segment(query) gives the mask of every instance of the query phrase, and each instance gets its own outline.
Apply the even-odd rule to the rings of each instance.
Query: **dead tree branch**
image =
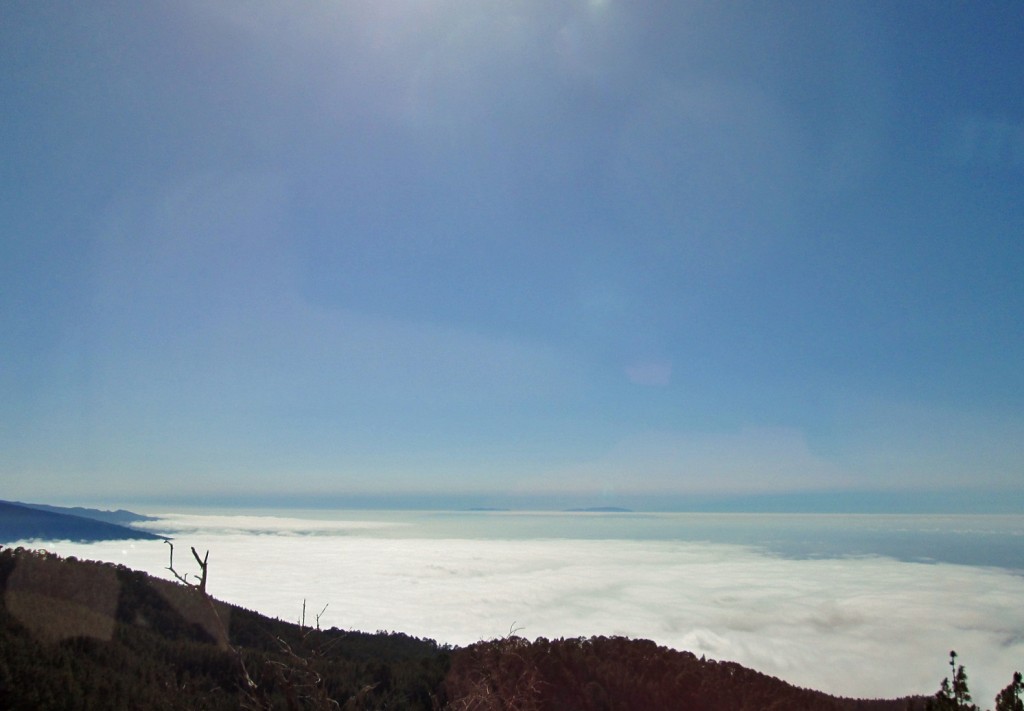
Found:
[[[191,551],[200,568],[201,572],[200,576],[193,576],[198,579],[198,583],[189,582],[188,573],[181,574],[174,568],[173,559],[174,547],[170,540],[166,539],[163,541],[168,544],[170,548],[169,559],[169,565],[166,569],[178,580],[189,587],[197,588],[202,595],[206,596],[206,590],[209,550],[202,559],[194,547],[191,547]]]
[[[175,578],[184,584],[192,587],[187,578],[188,576],[187,572],[184,576],[178,573],[174,567],[173,560],[174,547],[170,540],[164,538],[164,542],[169,545],[170,549],[169,557],[170,555],[169,565],[166,570],[170,571]]]
[[[202,573],[198,587],[201,593],[205,595],[206,591],[207,575],[208,570],[207,563],[209,555],[209,549],[201,560],[194,546],[190,548],[195,559],[199,565]]]
[[[169,559],[169,565],[166,569],[170,571],[174,577],[188,587],[197,591],[209,608],[212,614],[212,618],[216,623],[220,638],[218,642],[221,646],[232,651],[239,665],[244,687],[242,691],[243,695],[252,701],[256,701],[257,686],[249,673],[244,661],[241,650],[231,645],[229,633],[216,607],[215,600],[206,592],[209,550],[201,559],[195,547],[191,547],[191,551],[201,570],[201,576],[193,576],[198,578],[198,583],[188,581],[188,574],[181,574],[174,568],[173,561],[174,547],[170,540],[164,539],[170,548]]]

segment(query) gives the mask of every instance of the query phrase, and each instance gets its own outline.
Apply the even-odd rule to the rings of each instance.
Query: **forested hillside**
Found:
[[[0,709],[159,709],[332,708],[327,699],[341,699],[343,708],[431,709],[448,667],[449,651],[433,642],[397,633],[370,634],[305,628],[207,598],[194,588],[154,578],[122,566],[58,558],[51,554],[6,548],[0,551],[0,585],[4,592],[0,609]]]
[[[922,701],[853,701],[799,688],[732,663],[708,661],[643,640],[604,638],[527,641],[516,636],[455,649],[399,633],[353,632],[285,622],[215,600],[196,587],[158,579],[122,566],[66,559],[44,552],[0,548],[0,707],[14,709],[94,709],[101,708],[194,709],[275,708],[542,710],[679,709],[702,711],[737,711],[759,709],[902,711]]]
[[[861,700],[843,699],[800,688],[733,663],[699,659],[692,653],[675,651],[646,640],[634,640],[621,637],[549,640],[540,638],[533,642],[516,637],[474,644],[456,653],[444,686],[448,698],[460,701],[457,708],[488,709],[534,709],[541,711],[567,709],[676,709],[690,711],[757,711],[767,709],[821,711],[901,711],[918,706],[920,700]]]

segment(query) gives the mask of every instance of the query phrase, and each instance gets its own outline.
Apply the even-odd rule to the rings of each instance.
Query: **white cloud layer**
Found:
[[[360,516],[349,522],[323,522],[252,518],[191,516],[175,518],[179,545],[211,550],[209,588],[215,596],[281,618],[298,620],[304,599],[315,610],[330,603],[321,623],[342,628],[396,630],[458,644],[504,635],[515,625],[523,636],[629,635],[722,660],[731,660],[806,687],[849,696],[884,697],[934,692],[944,672],[947,651],[955,648],[967,666],[976,698],[987,704],[1024,660],[1024,578],[1010,571],[946,564],[909,563],[881,557],[795,560],[777,557],[744,546],[676,541],[528,539],[498,540],[404,537],[403,529]],[[155,542],[76,544],[64,542],[44,546],[61,554],[115,561],[167,578],[167,545]]]

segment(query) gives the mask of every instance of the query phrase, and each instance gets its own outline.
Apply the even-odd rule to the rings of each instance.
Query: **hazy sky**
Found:
[[[695,496],[926,491],[953,508],[974,498],[1024,503],[1024,15],[1018,3],[748,3],[393,0],[314,2],[55,2],[7,0],[0,7],[0,460],[5,498],[303,495],[466,494],[497,503],[503,494],[595,505],[641,496],[671,506]]]

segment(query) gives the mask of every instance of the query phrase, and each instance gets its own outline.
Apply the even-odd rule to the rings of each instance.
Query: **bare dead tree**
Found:
[[[314,650],[310,656],[297,654],[283,637],[275,636],[275,640],[281,653],[289,661],[285,662],[273,660],[265,661],[265,667],[275,677],[278,686],[285,696],[289,709],[311,708],[316,709],[339,709],[341,704],[328,696],[322,676],[315,670],[314,661],[323,654],[323,650]]]
[[[313,708],[318,709],[337,709],[341,706],[327,695],[323,677],[314,669],[313,661],[322,654],[330,644],[314,651],[310,659],[297,654],[287,642],[279,637],[275,637],[281,653],[288,661],[267,660],[263,665],[275,679],[279,688],[284,695],[289,709]],[[253,711],[263,711],[274,708],[274,704],[266,689],[262,688],[254,681],[247,668],[240,649],[230,645],[228,632],[211,596],[206,590],[209,550],[201,558],[194,546],[190,550],[200,569],[200,574],[179,573],[173,562],[174,547],[170,540],[164,539],[169,546],[169,564],[166,569],[180,582],[197,593],[208,605],[218,628],[221,644],[232,652],[237,660],[242,678],[240,707]],[[299,629],[305,629],[306,603],[304,598]],[[316,630],[320,632],[320,619],[327,608],[327,604],[316,616]],[[311,632],[310,628],[303,637],[303,642]]]
[[[190,587],[197,588],[202,595],[206,596],[206,586],[207,580],[209,549],[202,559],[194,547],[191,547],[191,551],[196,561],[200,567],[201,575],[195,576],[198,580],[197,584],[188,581],[188,572],[183,575],[178,573],[174,566],[173,559],[174,547],[170,540],[166,539],[163,541],[168,544],[170,548],[170,554],[169,565],[166,569],[171,572],[177,580]]]
[[[242,692],[245,699],[256,703],[258,688],[248,671],[242,655],[241,650],[231,645],[228,631],[216,607],[214,599],[208,594],[206,588],[208,572],[209,549],[201,559],[194,546],[190,549],[201,571],[201,575],[192,575],[198,582],[192,582],[188,579],[189,573],[181,574],[175,569],[173,561],[174,546],[169,539],[164,540],[169,546],[169,564],[167,568],[175,578],[186,586],[197,591],[209,608],[218,630],[220,638],[218,642],[233,653],[239,665],[243,684]]]
[[[208,569],[207,565],[209,554],[209,549],[201,560],[195,548],[196,547],[191,547],[191,551],[201,570],[201,576],[199,584],[199,590],[201,594],[206,595],[206,589],[207,577]]]
[[[455,699],[448,704],[452,711],[537,711],[541,706],[542,686],[546,684],[535,662],[523,656],[520,652],[528,642],[514,633],[520,630],[513,623],[508,636],[498,638],[487,643],[479,643],[470,648],[473,652],[472,668],[464,674],[465,680]],[[507,665],[512,659],[519,664]]]
[[[306,635],[313,631],[314,627],[306,627],[306,610],[307,600],[303,598],[302,612],[299,625],[301,630],[306,630]],[[315,631],[321,631],[320,621],[330,603],[326,603],[323,607],[320,612],[315,614]]]

